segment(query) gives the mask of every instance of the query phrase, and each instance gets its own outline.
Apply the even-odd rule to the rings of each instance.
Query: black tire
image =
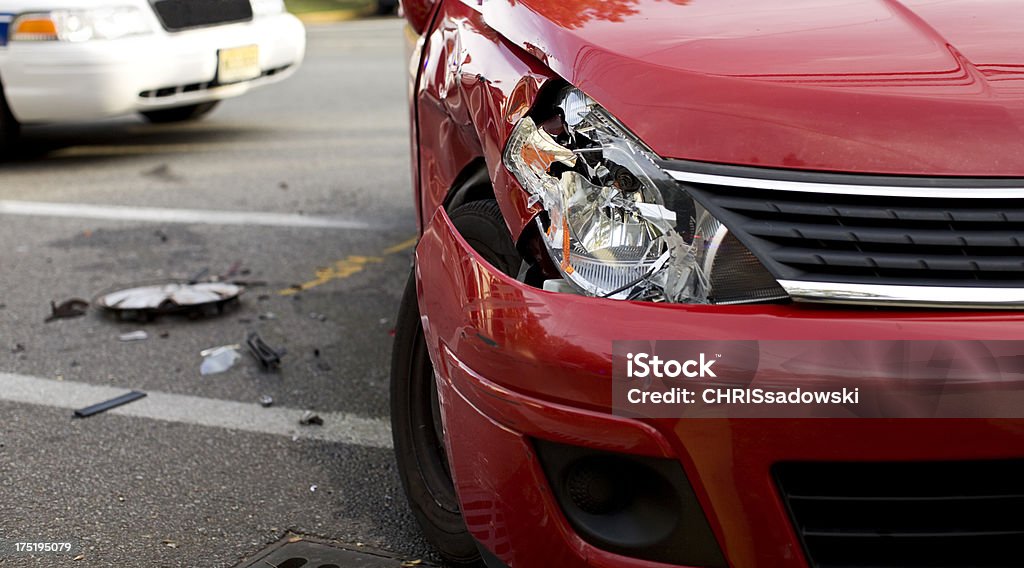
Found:
[[[212,101],[208,102],[157,110],[140,112],[142,116],[152,123],[171,123],[197,120],[208,114],[218,105],[220,101]]]
[[[376,15],[380,15],[381,16],[395,14],[398,8],[399,2],[398,0],[377,0],[375,10]]]
[[[14,152],[16,144],[20,136],[20,125],[8,106],[4,93],[2,84],[0,84],[0,158],[6,158]]]
[[[497,269],[509,275],[516,276],[521,266],[522,260],[512,240],[507,226],[496,201],[492,199],[468,202],[456,208],[450,214],[450,218],[462,237],[482,256]]]
[[[395,449],[401,480],[411,508],[426,538],[447,562],[458,567],[482,566],[480,554],[463,521],[447,460],[433,369],[421,326],[414,275],[410,275],[397,319],[391,369],[391,418]],[[509,273],[518,269],[520,261],[496,203],[492,201],[470,202],[451,213],[453,223],[467,241],[495,266]]]

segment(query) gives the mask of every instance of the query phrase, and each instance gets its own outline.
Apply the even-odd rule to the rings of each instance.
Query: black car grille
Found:
[[[169,31],[178,31],[195,28],[238,22],[250,21],[253,16],[252,10],[249,0],[156,0],[152,4],[164,28]]]
[[[854,463],[788,463],[775,466],[775,477],[805,550],[810,565],[816,568],[941,568],[965,567],[996,568],[1024,566],[1024,460],[974,462]]]
[[[867,196],[690,184],[686,187],[748,247],[777,279],[819,282],[889,285],[988,287],[1024,287],[1024,199]]]

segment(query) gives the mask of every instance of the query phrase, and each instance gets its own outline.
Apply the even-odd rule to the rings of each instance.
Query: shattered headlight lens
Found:
[[[530,206],[539,203],[546,213],[537,220],[544,244],[563,277],[586,294],[609,298],[692,303],[739,303],[780,299],[788,297],[755,257],[655,162],[655,155],[596,103],[577,89],[567,88],[560,93],[551,116],[538,122],[529,116],[518,121],[503,155],[506,166],[530,194]]]
[[[135,35],[149,34],[154,31],[152,16],[135,6],[120,6],[85,10],[60,10],[49,12],[25,14],[18,17],[12,24],[11,39],[15,41],[57,41],[80,42],[98,39],[110,40]]]

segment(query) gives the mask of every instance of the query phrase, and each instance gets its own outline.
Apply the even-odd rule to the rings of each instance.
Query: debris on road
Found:
[[[196,284],[203,280],[208,275],[210,271],[209,267],[204,267],[195,274],[190,278],[188,279],[187,283],[191,285],[192,284]]]
[[[131,391],[131,392],[97,404],[74,411],[74,418],[85,418],[100,413],[145,397],[146,393],[139,391]]]
[[[217,276],[216,280],[221,281],[227,281],[231,279],[238,274],[241,270],[242,266],[242,262],[238,260],[233,262],[225,272]]]
[[[52,300],[50,304],[51,308],[51,315],[47,317],[44,321],[48,323],[57,319],[64,319],[77,317],[85,315],[89,305],[88,301],[78,298],[73,298],[58,304]]]
[[[318,488],[318,486],[314,484],[310,486],[310,491],[315,493]]]
[[[286,354],[286,349],[282,349],[276,350],[272,348],[261,338],[257,332],[251,332],[247,337],[246,342],[251,352],[265,370],[270,370],[279,367],[281,362],[281,357]]]
[[[267,395],[262,395],[259,399],[259,403],[262,407],[266,408],[270,407],[274,404],[274,400],[271,396]]]
[[[237,302],[243,288],[235,284],[210,282],[186,283],[177,281],[153,284],[142,285],[103,294],[96,300],[100,306],[114,313],[123,319],[135,319],[148,320],[157,315],[178,313],[190,316],[208,316],[223,313],[228,306]]]
[[[137,330],[132,332],[124,333],[119,335],[119,340],[123,342],[141,341],[145,340],[149,337],[147,332],[143,330]]]
[[[324,314],[313,312],[309,314],[309,318],[323,322],[327,321],[327,316]]]
[[[141,173],[143,176],[155,178],[167,182],[179,182],[182,178],[174,172],[172,170],[170,166],[166,163],[163,163]]]
[[[260,313],[259,318],[261,320],[276,320],[277,318],[276,314],[272,312],[271,312]]]
[[[204,358],[200,368],[201,375],[208,375],[221,373],[230,369],[241,357],[238,351],[241,346],[234,344],[232,345],[225,345],[204,350],[199,354]]]
[[[12,345],[11,352],[12,354],[23,353],[26,349],[23,343],[15,343],[13,347]]]
[[[323,419],[318,415],[311,411],[306,411],[299,420],[299,424],[304,426],[313,425],[322,426],[324,423]]]

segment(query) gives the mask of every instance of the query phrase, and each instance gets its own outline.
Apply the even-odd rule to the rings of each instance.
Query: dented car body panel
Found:
[[[1024,24],[1024,13],[1011,1],[992,1],[979,11],[971,1],[802,0],[781,5],[753,1],[645,0],[566,3],[547,0],[441,1],[433,5],[413,90],[414,172],[421,238],[416,251],[415,276],[424,335],[435,370],[450,465],[467,528],[488,553],[509,566],[661,566],[682,564],[640,558],[586,540],[560,507],[535,443],[543,441],[673,461],[683,469],[728,566],[798,568],[812,566],[772,469],[781,462],[941,462],[1023,459],[1024,424],[1021,420],[643,419],[612,416],[612,340],[1016,340],[1024,323],[1021,312],[951,311],[900,308],[879,310],[786,303],[729,306],[621,301],[541,290],[497,270],[465,241],[449,219],[445,204],[472,173],[483,168],[513,240],[521,242],[541,210],[502,161],[508,139],[548,84],[563,80],[595,99],[660,157],[714,164],[857,174],[997,178],[1024,177],[1024,57],[1014,33]]]
[[[949,2],[866,0],[852,2],[808,0],[779,4],[754,1],[658,0],[586,2],[580,5],[545,0],[487,1],[478,6],[486,23],[506,39],[528,50],[554,72],[593,97],[663,157],[732,164],[828,171],[951,176],[1024,176],[1023,56],[1016,35],[1024,20],[1019,5],[1011,1],[984,2],[984,10],[971,0]]]
[[[795,339],[1013,339],[1024,322],[1024,315],[965,313],[870,313],[813,308],[669,306],[603,300],[534,290],[493,269],[459,236],[441,209],[429,225],[417,249],[416,267],[425,331],[437,372],[453,471],[470,531],[509,566],[548,566],[554,557],[564,566],[660,566],[600,550],[580,540],[558,512],[529,440],[540,439],[632,454],[671,457],[679,461],[692,481],[731,566],[807,566],[771,474],[773,463],[798,460],[896,461],[992,459],[1020,457],[1024,422],[1016,420],[625,419],[611,416],[611,338],[606,327],[614,321],[616,339]]]
[[[425,225],[434,211],[443,204],[451,189],[475,160],[483,160],[512,233],[517,236],[535,213],[526,205],[526,194],[515,187],[515,182],[501,164],[501,151],[516,121],[528,111],[541,85],[553,76],[540,65],[518,54],[519,49],[503,39],[484,24],[480,14],[460,3],[445,3],[443,16],[427,38],[422,68],[415,94],[420,136],[418,171],[413,173],[420,186],[421,223]]]

